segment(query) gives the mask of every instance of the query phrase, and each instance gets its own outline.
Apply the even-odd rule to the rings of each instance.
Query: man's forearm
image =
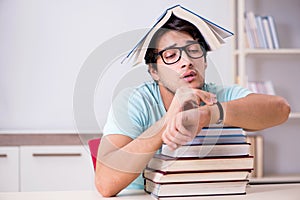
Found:
[[[241,127],[248,130],[260,130],[274,126],[278,125],[286,121],[290,112],[290,106],[284,98],[277,96],[258,94],[251,94],[246,97],[228,102],[222,103],[225,113],[224,120],[224,124],[234,126]]]
[[[99,161],[106,165],[111,166],[111,168],[118,169],[125,172],[132,172],[137,173],[142,171],[147,163],[153,156],[156,151],[161,147],[162,143],[161,136],[163,129],[163,120],[159,120],[142,134],[137,138],[133,140],[126,144],[119,146],[115,142],[110,140],[110,138],[103,138],[103,140],[99,150],[99,156],[98,154]]]
[[[100,193],[104,196],[114,196],[123,189],[135,179],[137,178],[146,166],[149,161],[153,156],[157,150],[161,147],[162,143],[161,135],[164,128],[164,118],[163,118],[157,122],[153,125],[137,138],[133,140],[126,136],[117,134],[104,137],[101,142],[99,149],[97,166],[96,171],[96,176],[95,180],[96,186]]]

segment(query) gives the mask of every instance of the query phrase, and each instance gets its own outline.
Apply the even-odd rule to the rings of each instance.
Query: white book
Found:
[[[214,126],[212,127],[206,127],[202,128],[200,132],[196,135],[199,136],[214,136],[231,135],[245,135],[246,133],[243,129],[239,127],[234,127],[228,126],[218,127]]]
[[[272,81],[268,80],[270,81],[266,81],[264,82],[266,90],[266,93],[271,95],[275,95],[275,92],[274,87]]]
[[[143,173],[143,177],[157,183],[167,183],[174,182],[172,183],[189,182],[193,182],[218,181],[222,181],[243,180],[247,180],[248,176],[249,175],[251,170],[231,170],[209,171],[200,171],[188,172],[184,171],[172,172],[167,172],[154,170],[147,168],[146,168]]]
[[[258,92],[257,86],[255,81],[248,81],[247,84],[247,88],[253,92],[255,93],[259,93]]]
[[[162,145],[162,147],[161,154],[172,157],[203,157],[214,157],[235,156],[242,156],[249,155],[250,149],[250,144],[248,143],[244,143],[242,144],[227,144],[199,145],[185,145],[181,146],[174,150],[165,144]]]
[[[260,16],[256,16],[255,19],[256,19],[258,34],[258,36],[261,47],[266,49],[267,47],[267,42],[265,34],[263,27],[262,21],[262,17]]]
[[[266,16],[267,21],[268,19],[269,28],[270,26],[270,31],[272,38],[273,45],[275,49],[279,49],[279,43],[278,36],[275,24],[274,18],[271,16]]]
[[[161,199],[173,197],[186,197],[187,200],[191,195],[191,197],[199,195],[199,196],[208,195],[215,195],[236,194],[246,194],[246,186],[249,182],[247,180],[241,181],[231,181],[209,182],[175,183],[166,183],[164,184],[160,183],[156,183],[146,179],[145,182],[145,191],[154,195],[157,199]]]
[[[248,89],[256,93],[260,93],[272,95],[275,95],[275,92],[274,87],[272,81],[268,80],[266,81],[248,81]]]
[[[269,25],[268,20],[267,18],[263,17],[262,22],[263,26],[266,36],[267,41],[268,49],[274,49],[273,40],[272,42],[272,37]]]
[[[246,17],[245,20],[245,34],[250,48],[255,48],[255,44],[254,39],[251,32],[249,19]]]
[[[208,157],[204,158],[188,157],[172,158],[174,157],[165,156],[161,154],[157,154],[148,162],[147,168],[152,168],[150,169],[157,170],[167,172],[174,172],[183,171],[187,172],[198,171],[203,171],[226,170],[253,170],[253,160],[254,162],[253,156],[245,156],[223,157]]]
[[[258,30],[256,22],[254,13],[251,11],[247,12],[246,13],[246,19],[248,20],[249,24],[250,33],[253,40],[254,47],[256,48],[260,48],[261,47],[258,36]]]

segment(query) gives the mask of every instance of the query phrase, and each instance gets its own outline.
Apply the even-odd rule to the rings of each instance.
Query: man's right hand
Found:
[[[217,102],[215,94],[214,94],[197,89],[194,89],[185,87],[177,90],[175,95],[169,108],[166,115],[166,128],[162,135],[163,142],[167,144],[170,148],[175,149],[179,146],[184,144],[194,138],[198,132],[199,128],[200,120],[206,121],[207,115],[205,111],[198,109],[202,101],[207,105],[212,105]]]

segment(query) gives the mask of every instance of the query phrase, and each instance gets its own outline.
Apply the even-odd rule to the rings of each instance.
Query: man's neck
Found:
[[[169,90],[160,84],[159,83],[159,87],[161,96],[164,106],[166,110],[167,112],[169,108],[173,99],[174,95],[174,93]]]

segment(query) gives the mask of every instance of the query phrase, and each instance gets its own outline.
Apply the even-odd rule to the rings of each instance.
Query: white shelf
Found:
[[[236,38],[232,40],[233,52],[233,62],[235,79],[236,83],[246,87],[248,80],[257,81],[271,80],[274,85],[276,94],[283,96],[289,103],[293,109],[289,116],[289,122],[271,129],[267,129],[262,132],[264,140],[264,160],[263,164],[264,174],[277,173],[298,173],[296,177],[271,176],[249,180],[258,184],[281,182],[300,182],[300,169],[299,171],[300,158],[297,154],[300,147],[296,145],[300,137],[298,127],[300,116],[300,110],[298,103],[300,96],[299,90],[297,86],[299,85],[300,41],[297,39],[300,32],[300,26],[294,26],[300,16],[298,9],[299,0],[289,0],[279,3],[275,3],[271,0],[254,0],[250,1],[244,0],[234,0],[234,5],[235,11],[232,20],[234,27],[233,32],[236,32]],[[251,11],[255,14],[263,16],[268,15],[274,17],[278,33],[280,46],[284,48],[274,49],[250,48],[245,33],[245,12]],[[283,133],[289,134],[285,137]]]
[[[265,54],[263,55],[289,55],[293,54],[297,55],[300,54],[300,49],[296,48],[294,49],[290,49],[286,48],[288,49],[245,49],[243,52],[246,55]],[[235,53],[235,55],[242,53],[242,51],[243,50],[236,50]]]
[[[267,176],[259,178],[250,178],[249,181],[250,184],[268,184],[285,183],[300,183],[300,174],[292,174],[290,175],[281,175]]]
[[[289,118],[293,118],[291,119],[296,118],[300,118],[300,112],[292,112],[291,114],[290,112]]]

